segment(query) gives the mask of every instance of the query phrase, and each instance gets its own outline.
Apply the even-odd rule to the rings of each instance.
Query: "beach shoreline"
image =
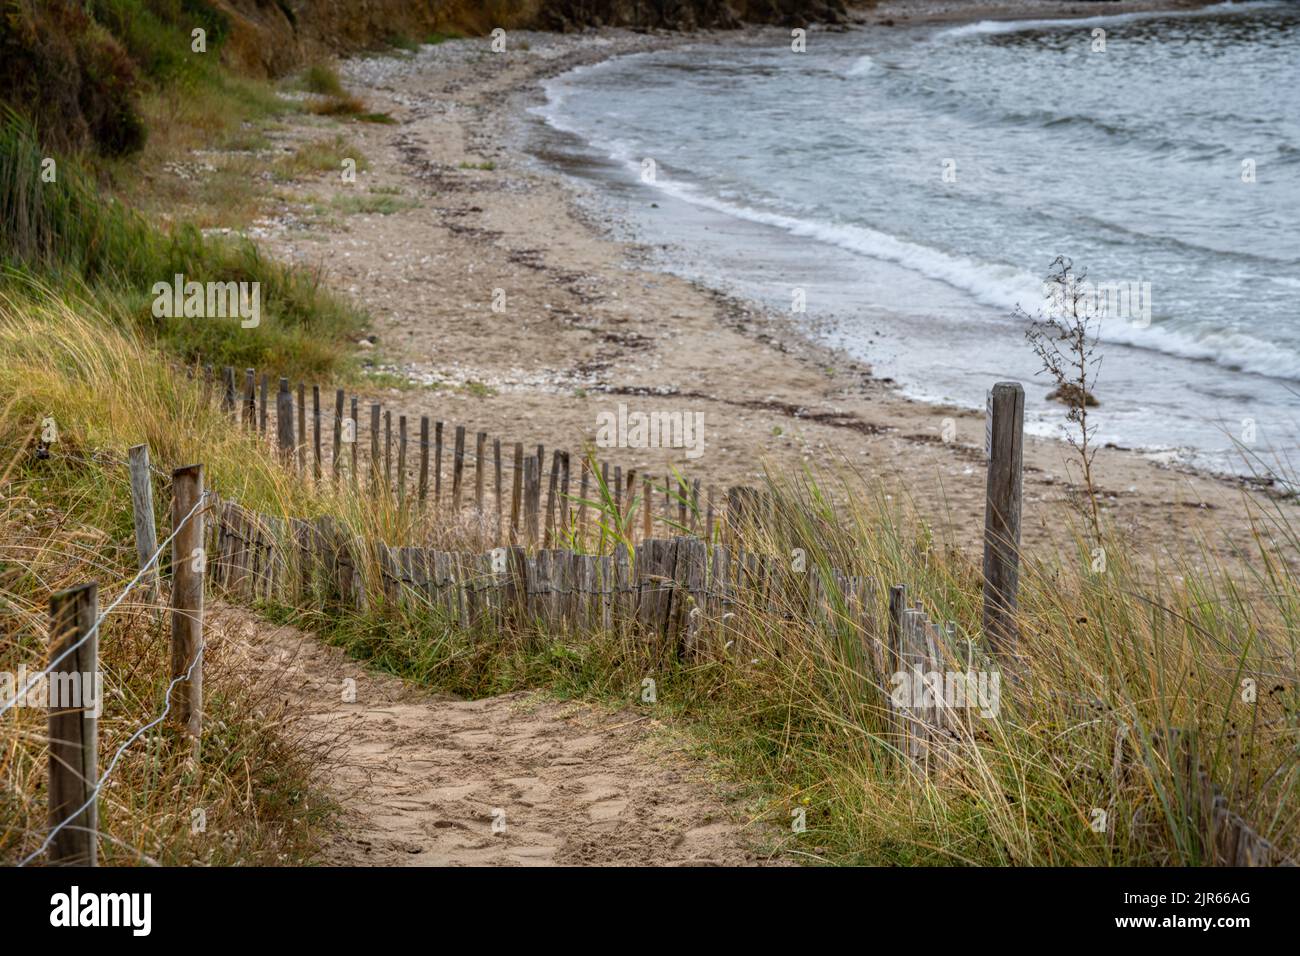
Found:
[[[744,31],[652,36],[611,29],[580,35],[512,34],[518,52],[495,58],[481,40],[427,47],[413,57],[347,61],[345,79],[373,108],[391,111],[399,126],[357,129],[360,147],[371,162],[363,188],[401,191],[419,204],[392,216],[360,216],[310,231],[272,222],[256,231],[280,256],[321,265],[329,283],[357,298],[375,317],[376,343],[358,343],[364,361],[422,386],[375,391],[385,405],[486,431],[509,448],[516,440],[576,451],[596,440],[600,415],[625,407],[704,416],[705,454],[689,460],[681,450],[621,448],[610,456],[659,477],[675,468],[718,489],[761,481],[765,467],[785,475],[805,467],[828,473],[844,468],[879,478],[892,493],[908,497],[940,536],[968,550],[978,547],[983,528],[983,413],[910,401],[863,364],[816,343],[787,317],[655,269],[646,251],[615,237],[617,223],[603,221],[598,204],[581,201],[577,183],[520,151],[518,124],[549,76],[614,56],[684,44],[777,42],[789,31],[758,27]],[[1218,557],[1230,554],[1229,540],[1250,531],[1242,497],[1250,482],[1166,466],[1123,448],[1102,448],[1095,461],[1105,513],[1125,535],[1144,546],[1192,552],[1202,536]],[[1061,440],[1025,438],[1025,542],[1058,555],[1071,547],[1076,454]],[[1039,18],[1048,7],[1041,3],[982,5],[957,17],[950,3],[883,4],[871,16],[937,19]],[[1207,4],[1052,4],[1073,16],[1191,8]],[[301,140],[317,132],[309,125],[286,133]],[[319,195],[321,182],[301,189]]]
[[[1136,13],[1180,11],[1189,11],[1217,5],[1221,0],[1108,0],[1080,2],[1062,2],[1058,0],[1015,0],[967,3],[960,0],[882,0],[866,13],[869,23],[879,23],[885,20],[904,21],[913,23],[928,22],[972,23],[984,20],[998,20],[1002,21],[1044,19],[1059,20]]]

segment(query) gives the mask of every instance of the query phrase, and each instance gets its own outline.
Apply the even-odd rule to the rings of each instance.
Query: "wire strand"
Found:
[[[1,717],[18,702],[41,678],[49,675],[57,665],[98,632],[101,624],[107,617],[125,598],[157,561],[162,552],[209,498],[210,492],[204,492],[187,515],[158,547],[150,558],[123,590],[98,617],[96,621],[83,637],[67,648],[44,669],[31,677],[24,686],[0,710]]]
[[[98,779],[87,801],[65,819],[52,828],[41,845],[17,865],[21,868],[45,851],[58,833],[67,826],[98,799],[101,788],[116,766],[119,759],[128,747],[137,740],[146,732],[163,721],[171,710],[171,692],[180,682],[189,680],[196,665],[202,660],[204,645],[201,644],[186,673],[173,679],[167,689],[163,712],[154,720],[140,728],[118,748],[108,767]]]

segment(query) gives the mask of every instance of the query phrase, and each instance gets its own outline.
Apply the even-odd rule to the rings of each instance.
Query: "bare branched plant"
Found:
[[[1082,488],[1076,489],[1075,502],[1097,540],[1101,537],[1097,490],[1092,467],[1097,448],[1095,427],[1087,410],[1098,403],[1092,394],[1103,357],[1097,353],[1099,319],[1083,286],[1086,273],[1075,275],[1070,257],[1058,256],[1053,262],[1044,283],[1045,303],[1033,317],[1018,305],[1012,316],[1028,322],[1026,337],[1042,364],[1039,374],[1046,373],[1055,381],[1055,388],[1048,397],[1067,405],[1065,436],[1078,455],[1082,474]]]

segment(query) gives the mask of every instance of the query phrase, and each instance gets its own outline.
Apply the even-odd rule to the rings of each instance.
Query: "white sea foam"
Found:
[[[710,195],[697,185],[665,176],[661,168],[655,182],[648,185],[683,201],[742,220],[780,229],[793,235],[827,243],[863,256],[891,262],[968,293],[981,303],[1010,312],[1020,305],[1032,316],[1043,299],[1042,278],[1006,264],[992,263],[953,254],[860,225],[822,222],[759,209]],[[1113,318],[1102,322],[1100,337],[1103,342],[1144,348],[1183,358],[1212,361],[1224,366],[1274,377],[1300,379],[1300,354],[1244,332],[1225,329],[1182,329],[1160,320],[1146,327]],[[630,143],[607,140],[599,145],[609,156],[635,173],[640,169],[640,158],[633,155]]]
[[[869,73],[876,69],[876,62],[870,55],[862,55],[850,66],[845,75],[850,76],[857,76]]]
[[[1068,29],[1119,24],[1145,19],[1213,15],[1256,7],[1275,6],[1273,2],[1235,3],[1229,1],[1193,10],[1179,11],[1157,10],[1095,15],[1090,17],[1073,18],[979,21],[941,30],[935,33],[932,40],[949,40],[971,36],[1014,33],[1030,30]]]

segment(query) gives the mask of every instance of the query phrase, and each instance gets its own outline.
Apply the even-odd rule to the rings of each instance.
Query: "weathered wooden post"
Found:
[[[256,429],[257,406],[256,397],[256,379],[255,368],[245,368],[245,388],[243,401],[244,405],[242,418],[245,426],[252,432]]]
[[[307,440],[305,386],[301,381],[297,387],[297,429],[296,433],[297,441],[294,447],[295,455],[295,467],[300,475],[306,472],[306,450]]]
[[[524,462],[522,443],[516,442],[514,450],[512,482],[511,516],[510,521],[510,543],[515,546],[519,542],[521,526],[521,500],[523,492]]]
[[[234,414],[237,421],[239,414],[237,408],[236,396],[235,371],[233,367],[228,366],[223,368],[223,380],[224,384],[222,396],[221,408],[223,412]]]
[[[399,415],[399,430],[396,481],[397,499],[397,506],[400,514],[405,510],[405,486],[407,455],[407,420],[405,415]]]
[[[49,860],[56,865],[97,866],[98,804],[90,799],[98,780],[97,757],[97,718],[94,712],[100,701],[98,671],[98,633],[93,633],[98,613],[96,583],[92,582],[54,594],[50,600],[51,661],[85,638],[49,676],[51,693],[48,723],[49,747],[49,783],[48,802],[49,824],[52,829],[69,820],[54,836],[49,849]],[[55,699],[55,688],[80,690],[79,699]],[[89,701],[86,684],[88,680],[95,700]]]
[[[384,448],[383,475],[386,494],[391,494],[394,488],[392,480],[392,415],[391,410],[385,410],[383,418],[384,432]]]
[[[343,389],[337,389],[335,399],[335,411],[333,427],[333,447],[332,466],[331,470],[333,483],[337,484],[340,471],[340,461],[342,453],[342,437],[343,421],[345,410],[345,394]],[[355,422],[353,428],[355,432]]]
[[[267,430],[268,408],[268,375],[265,373],[261,376],[259,388],[259,419],[258,430],[261,435],[265,436]]]
[[[549,547],[553,540],[556,509],[556,498],[562,453],[558,449],[553,451],[547,494],[547,499],[544,530],[543,545]]]
[[[986,442],[988,455],[983,565],[983,624],[986,637],[995,651],[1014,653],[1018,638],[1015,616],[1017,604],[1022,490],[1022,456],[1024,392],[1020,383],[1002,382],[993,387],[988,400]]]
[[[561,458],[561,467],[560,496],[558,508],[559,512],[559,527],[566,535],[569,530],[570,492],[570,452],[564,451]]]
[[[149,562],[157,549],[156,527],[152,493],[148,446],[143,444],[129,448],[130,487],[133,509],[134,533],[139,566],[142,570]],[[143,597],[148,604],[154,602],[159,594],[159,571],[156,561],[142,579]]]
[[[517,634],[523,632],[528,624],[527,561],[525,548],[512,545],[507,551],[507,576],[503,589],[502,599],[503,607],[503,623]]]
[[[381,475],[382,464],[379,457],[380,405],[376,403],[370,404],[370,491],[372,496],[377,496]]]
[[[466,431],[465,426],[457,426],[455,432],[455,439],[453,469],[452,508],[454,514],[459,514],[460,503],[464,465]]]
[[[350,415],[352,423],[352,438],[349,451],[350,475],[354,493],[357,489],[359,480],[358,473],[359,418],[358,413],[358,399],[355,395],[350,400]]]
[[[524,498],[525,518],[525,527],[528,544],[537,545],[539,539],[538,528],[539,522],[537,494],[540,484],[538,459],[531,456],[525,460],[524,480],[525,484]]]
[[[496,515],[496,528],[494,543],[500,546],[501,540],[504,510],[503,491],[503,470],[502,452],[500,439],[493,439],[493,448],[494,472],[495,479],[494,486],[497,506]]]
[[[322,478],[322,457],[323,459],[321,428],[320,390],[318,385],[313,384],[312,389],[313,448],[313,475],[315,482],[319,484]]]
[[[430,423],[428,416],[422,416],[420,423],[420,440],[418,495],[418,501],[421,512],[424,508],[427,498],[428,486],[429,446],[430,435],[429,428]]]
[[[889,615],[887,661],[890,676],[901,671],[902,653],[902,634],[903,614],[906,609],[906,587],[900,583],[889,588]]]
[[[287,378],[282,377],[279,381],[276,410],[277,420],[277,435],[280,455],[284,464],[291,464],[294,457],[294,440],[293,399]]]
[[[486,444],[487,436],[486,432],[480,431],[476,434],[475,455],[475,507],[480,519],[483,513],[485,476],[486,470]]]
[[[199,755],[202,715],[203,583],[206,558],[202,551],[204,541],[202,509],[194,510],[203,496],[203,465],[195,464],[173,470],[172,527],[173,531],[171,563],[173,574],[171,609],[172,618],[171,677],[178,682],[173,690],[173,714],[183,736],[190,738],[193,758],[196,762]],[[286,383],[282,388],[282,395],[288,393]]]
[[[434,457],[434,491],[433,498],[435,507],[441,507],[441,490],[442,476],[441,467],[443,455],[443,422],[437,420],[435,424]]]

